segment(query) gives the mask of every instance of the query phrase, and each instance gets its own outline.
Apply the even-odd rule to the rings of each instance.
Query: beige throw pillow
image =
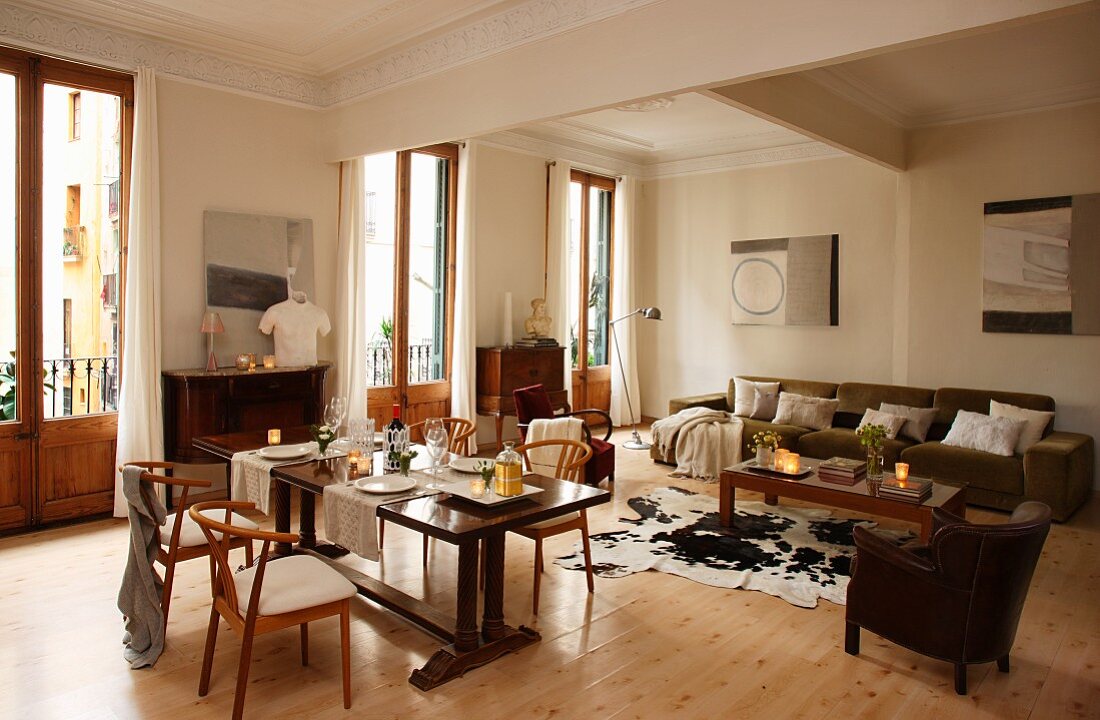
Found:
[[[898,433],[907,421],[905,417],[868,408],[861,420],[857,428],[857,432],[866,425],[878,425],[883,426],[886,430],[886,437],[889,439],[895,439]]]
[[[933,423],[938,412],[936,408],[919,408],[895,404],[881,403],[879,411],[905,417],[907,421],[900,431],[900,435],[910,438],[921,443],[925,442],[930,428]]]
[[[780,391],[778,407],[774,421],[777,424],[783,424],[822,430],[830,427],[839,402],[837,399],[829,399],[806,396]]]
[[[754,413],[756,405],[756,391],[758,387],[765,393],[779,394],[779,382],[754,382],[738,377],[734,377],[735,391],[734,414],[743,417],[758,417]],[[764,419],[770,420],[774,413],[772,415]]]
[[[762,387],[765,383],[757,383],[755,389],[755,399],[751,418],[772,421],[776,415],[779,397],[778,383],[773,383],[776,387],[774,390]]]
[[[971,449],[1008,457],[1012,456],[1021,433],[1027,423],[1023,420],[1017,420],[1001,417],[995,418],[983,414],[959,410],[949,432],[942,442],[943,445]]]
[[[1016,444],[1015,455],[1023,455],[1027,449],[1038,442],[1042,437],[1044,431],[1054,414],[1054,412],[1029,410],[991,399],[990,404],[990,416],[1006,418],[1025,421],[1025,425]]]

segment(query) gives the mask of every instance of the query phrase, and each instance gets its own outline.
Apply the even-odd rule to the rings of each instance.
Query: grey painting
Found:
[[[987,203],[984,207],[983,264],[983,331],[992,333],[1100,334],[1100,285],[1092,276],[1100,265],[1100,193]]]
[[[737,241],[731,242],[730,308],[733,324],[780,325],[809,325],[838,326],[838,235],[813,236]]]
[[[288,287],[305,292],[311,300],[314,296],[314,273],[312,220],[285,217],[214,211],[205,211],[204,216],[206,303],[209,309],[220,313],[226,332],[215,340],[220,365],[229,365],[237,353],[269,354],[273,352],[272,338],[257,330],[260,319],[267,308],[288,298]]]

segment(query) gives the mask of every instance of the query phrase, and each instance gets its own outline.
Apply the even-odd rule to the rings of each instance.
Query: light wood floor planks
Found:
[[[262,718],[425,718],[429,717],[536,718],[930,718],[1100,718],[1100,499],[1095,498],[1068,523],[1054,526],[1030,592],[1008,675],[997,673],[993,665],[971,667],[969,698],[954,695],[951,666],[916,655],[864,632],[862,654],[855,659],[842,652],[843,608],[823,602],[814,610],[799,609],[765,594],[712,588],[664,574],[647,573],[616,580],[597,579],[595,596],[585,593],[584,573],[561,570],[550,560],[569,551],[575,538],[564,536],[548,540],[541,616],[530,616],[533,543],[513,535],[507,539],[506,618],[538,628],[544,641],[426,694],[407,684],[408,674],[438,648],[438,641],[363,600],[354,603],[352,628],[353,708],[345,712],[340,701],[338,622],[324,621],[311,628],[310,668],[298,665],[298,634],[292,630],[256,638],[245,717]],[[206,562],[184,563],[178,570],[166,651],[154,669],[131,672],[121,656],[121,621],[114,604],[128,542],[126,522],[106,520],[0,539],[0,718],[103,720],[121,718],[204,718],[229,715],[240,641],[222,624],[210,695],[199,699],[196,691],[209,606]],[[456,551],[445,543],[433,542],[428,572],[420,568],[420,536],[391,525],[382,564],[348,561],[453,613]],[[715,486],[666,476],[667,468],[652,464],[645,453],[619,450],[615,501],[590,513],[593,533],[615,528],[618,517],[632,515],[625,500],[657,487],[674,485],[715,495]],[[971,519],[1000,522],[1005,515],[971,508]]]

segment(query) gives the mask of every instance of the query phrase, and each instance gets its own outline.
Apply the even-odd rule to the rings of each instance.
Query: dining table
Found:
[[[610,491],[534,474],[524,474],[523,483],[541,491],[491,508],[448,492],[410,497],[398,495],[377,507],[376,517],[457,546],[457,584],[454,616],[335,559],[348,553],[344,548],[317,540],[315,500],[329,484],[349,482],[347,457],[312,458],[290,464],[279,464],[271,469],[275,532],[291,532],[291,490],[299,491],[299,543],[281,544],[274,548],[275,555],[308,554],[322,559],[357,586],[358,594],[407,620],[445,642],[422,667],[413,669],[408,682],[422,690],[429,690],[542,639],[532,627],[507,625],[504,616],[505,537],[508,531],[611,501]],[[229,463],[236,453],[257,451],[267,445],[267,431],[247,431],[194,438],[193,446]],[[311,438],[308,426],[281,429],[283,444],[310,442]],[[484,563],[481,626],[478,622],[479,566]],[[382,474],[381,452],[375,452],[372,473]]]

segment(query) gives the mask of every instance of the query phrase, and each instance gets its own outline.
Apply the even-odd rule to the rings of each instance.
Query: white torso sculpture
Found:
[[[295,291],[289,299],[271,306],[264,314],[258,328],[265,334],[274,334],[274,345],[277,367],[317,365],[317,334],[326,335],[332,330],[326,311],[307,300],[305,293]]]
[[[525,334],[529,337],[549,337],[552,323],[552,318],[546,314],[546,303],[544,299],[537,298],[531,301],[532,315],[525,320]]]

